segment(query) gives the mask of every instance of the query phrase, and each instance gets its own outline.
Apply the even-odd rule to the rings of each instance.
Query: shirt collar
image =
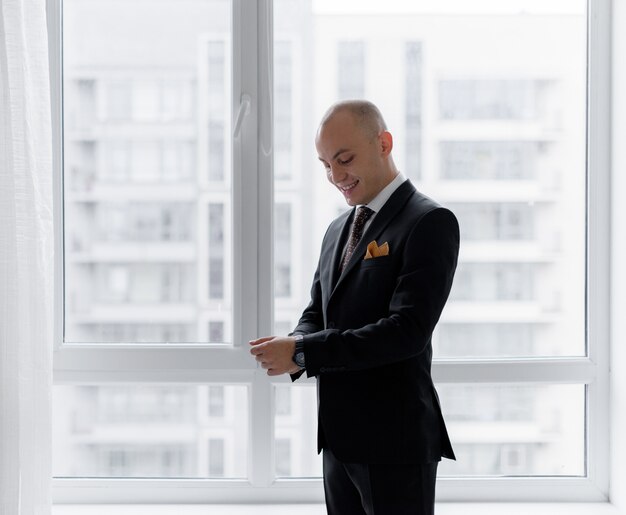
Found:
[[[395,191],[406,179],[402,173],[398,173],[398,175],[366,205],[367,207],[376,213],[379,212],[387,201]]]

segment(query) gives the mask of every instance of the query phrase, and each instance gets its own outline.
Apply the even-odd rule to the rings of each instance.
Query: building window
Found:
[[[103,463],[102,467],[106,472],[105,477],[119,478],[130,477],[138,478],[145,477],[169,477],[179,475],[184,475],[190,455],[183,448],[175,447],[165,448],[142,444],[138,444],[112,448],[105,446],[95,450],[99,462]]]
[[[540,323],[484,322],[475,322],[473,323],[441,323],[437,331],[438,338],[434,346],[434,352],[437,357],[512,357],[540,355],[544,353],[550,354],[551,349],[539,348],[535,342],[537,332],[543,341],[548,331]]]
[[[275,442],[276,464],[276,477],[289,477],[291,474],[291,441],[286,438],[278,438]]]
[[[215,418],[216,417],[224,417],[225,408],[224,387],[222,386],[209,386],[208,389],[209,404],[208,411],[209,417]]]
[[[161,178],[163,182],[167,182],[188,181],[192,179],[195,171],[194,156],[194,147],[192,143],[187,141],[163,141],[161,145]]]
[[[224,477],[225,473],[224,450],[224,440],[217,438],[211,438],[208,442],[208,477],[215,478]]]
[[[293,110],[292,49],[292,43],[288,41],[276,41],[274,47],[274,94],[276,101],[274,115],[275,146],[274,163],[274,169],[275,179],[280,180],[291,179],[293,171],[292,150],[294,144],[292,114]]]
[[[422,149],[422,84],[423,80],[422,73],[422,46],[420,42],[407,42],[405,48],[405,102],[406,106],[405,113],[405,149],[406,156],[405,173],[411,180],[421,180]]]
[[[210,321],[208,324],[208,343],[223,343],[225,338],[224,329],[224,321]]]
[[[292,252],[291,205],[285,203],[275,204],[275,230],[274,251],[275,295],[278,297],[289,297],[291,294]]]
[[[209,238],[208,242],[209,248],[209,258],[208,271],[209,275],[208,290],[210,299],[221,299],[224,295],[224,204],[212,203],[208,207],[208,218]]]
[[[208,43],[208,109],[209,113],[208,132],[208,176],[210,181],[223,181],[225,166],[225,136],[224,127],[225,77],[225,52],[224,43],[212,41]]]
[[[502,80],[442,80],[439,84],[439,107],[441,117],[446,120],[529,120],[539,117],[539,97],[540,85],[537,81],[504,79]]]
[[[195,211],[192,205],[184,203],[162,203],[140,202],[127,203],[111,202],[102,202],[94,206],[94,216],[97,229],[96,234],[92,236],[92,244],[99,242],[167,242],[188,241],[192,240],[193,222]]]
[[[529,263],[461,263],[457,269],[454,285],[449,298],[454,301],[468,300],[475,301],[528,301],[533,300],[534,283],[533,266]]]
[[[106,120],[115,121],[123,121],[130,120],[132,116],[132,83],[129,81],[108,81],[103,84],[105,95],[105,107],[101,117]]]
[[[365,46],[363,41],[339,41],[337,48],[338,60],[337,64],[338,68],[338,99],[356,99],[364,97],[365,87]]]
[[[536,207],[531,203],[512,202],[502,203],[479,202],[474,203],[457,203],[449,205],[459,220],[461,231],[461,237],[465,241],[504,240],[514,240],[533,241],[535,237],[535,225]]]
[[[160,108],[160,94],[158,81],[152,80],[140,80],[134,80],[132,85],[133,101],[132,107],[133,113],[133,120],[140,122],[154,122],[159,120]]]
[[[276,415],[289,416],[292,412],[292,393],[291,389],[283,387],[277,387],[275,393]]]
[[[71,115],[66,118],[66,123],[74,130],[81,130],[88,129],[94,122],[96,118],[96,81],[90,78],[80,78],[75,81],[72,93],[69,96],[70,109]]]
[[[540,163],[542,147],[538,143],[528,142],[498,142],[492,141],[470,142],[448,142],[440,143],[441,178],[445,179],[462,180],[529,180],[535,178],[537,169]]]

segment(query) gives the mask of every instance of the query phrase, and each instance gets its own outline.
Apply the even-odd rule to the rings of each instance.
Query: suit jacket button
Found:
[[[335,326],[334,322],[328,322],[327,326],[330,330],[331,329],[335,328]]]
[[[320,372],[326,372],[327,370],[327,368],[325,367],[320,367]]]

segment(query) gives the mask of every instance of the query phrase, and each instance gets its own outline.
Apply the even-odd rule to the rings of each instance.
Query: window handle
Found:
[[[239,137],[244,118],[249,114],[250,110],[251,103],[251,99],[250,95],[244,93],[241,96],[240,104],[236,118],[234,128],[234,138]]]

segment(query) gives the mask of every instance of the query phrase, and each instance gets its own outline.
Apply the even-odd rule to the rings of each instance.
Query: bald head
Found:
[[[319,158],[326,170],[328,180],[340,190],[349,205],[364,205],[368,203],[397,176],[398,172],[391,156],[393,141],[380,112],[376,106],[370,102],[361,100],[351,100],[337,103],[330,107],[323,117],[318,130],[315,143]]]
[[[353,119],[356,126],[363,130],[368,139],[375,139],[381,132],[387,131],[387,127],[382,115],[378,108],[371,102],[364,100],[348,100],[335,103],[325,113],[321,120],[318,132],[332,119],[338,114],[342,113],[349,114]]]

